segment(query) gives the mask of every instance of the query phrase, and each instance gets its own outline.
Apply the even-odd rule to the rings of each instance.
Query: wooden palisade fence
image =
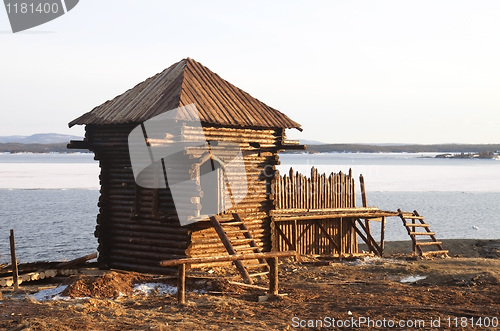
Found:
[[[328,175],[319,173],[313,166],[310,177],[297,173],[291,168],[288,175],[276,176],[274,188],[275,208],[272,213],[273,249],[279,251],[293,250],[300,254],[323,255],[334,255],[353,254],[358,252],[356,230],[353,225],[353,219],[348,217],[325,216],[324,214],[355,208],[355,185],[351,169],[347,175],[341,172]]]
[[[319,174],[317,169],[312,166],[310,178],[298,172],[296,172],[291,168],[288,175],[281,176],[277,176],[274,187],[275,193],[275,209],[314,209],[337,208],[351,208],[355,207],[355,185],[351,168],[348,174],[340,173],[331,173],[328,177],[325,173]]]

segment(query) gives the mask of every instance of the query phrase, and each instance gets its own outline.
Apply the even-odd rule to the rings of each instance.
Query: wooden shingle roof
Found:
[[[94,124],[98,125],[113,124],[139,123],[172,109],[195,103],[201,122],[219,125],[240,127],[295,128],[301,130],[300,125],[282,113],[258,100],[225,80],[199,63],[188,58],[182,60],[113,99],[108,101],[70,122],[68,126]]]

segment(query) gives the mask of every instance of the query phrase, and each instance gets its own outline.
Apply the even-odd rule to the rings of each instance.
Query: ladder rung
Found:
[[[431,226],[428,224],[420,224],[414,223],[416,224],[410,223],[406,223],[405,226],[408,227],[423,227],[427,228]]]
[[[410,235],[429,235],[429,236],[437,234],[434,232],[410,232]]]
[[[416,243],[416,245],[421,246],[427,246],[436,245],[440,245],[443,243],[440,241],[437,241],[433,242],[420,242]]]
[[[432,251],[424,252],[423,251],[422,256],[430,255],[434,255],[443,254],[443,255],[448,254],[449,251],[447,250],[441,250],[437,251]]]
[[[422,216],[418,216],[414,215],[411,213],[402,213],[402,215],[401,216],[406,219],[413,219],[418,220],[422,220],[425,218]]]

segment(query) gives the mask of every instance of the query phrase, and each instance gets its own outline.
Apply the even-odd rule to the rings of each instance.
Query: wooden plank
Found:
[[[410,235],[414,235],[412,236],[419,235],[427,235],[432,236],[436,234],[435,232],[410,232]]]

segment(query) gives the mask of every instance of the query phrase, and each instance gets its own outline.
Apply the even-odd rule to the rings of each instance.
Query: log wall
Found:
[[[145,272],[162,273],[173,271],[159,266],[159,261],[187,257],[197,257],[218,255],[227,253],[216,233],[208,222],[200,221],[187,226],[180,226],[170,189],[150,189],[138,187],[135,183],[128,150],[128,134],[137,125],[86,125],[86,139],[101,167],[100,182],[101,186],[95,235],[98,239],[99,263],[108,267]],[[220,127],[204,127],[203,132],[208,140],[219,140],[236,142],[242,151],[247,176],[239,182],[248,186],[248,194],[237,206],[232,208],[222,215],[221,220],[229,220],[231,213],[236,212],[244,216],[244,220],[257,244],[265,251],[270,249],[271,244],[269,211],[274,207],[270,197],[272,180],[275,176],[274,169],[278,161],[277,146],[282,142],[282,130],[239,129]],[[186,197],[185,204],[193,204],[200,210],[199,197]],[[182,133],[185,139],[193,131],[188,127],[182,127]],[[192,150],[190,157],[195,158],[203,156]],[[241,190],[237,187],[232,189]]]

